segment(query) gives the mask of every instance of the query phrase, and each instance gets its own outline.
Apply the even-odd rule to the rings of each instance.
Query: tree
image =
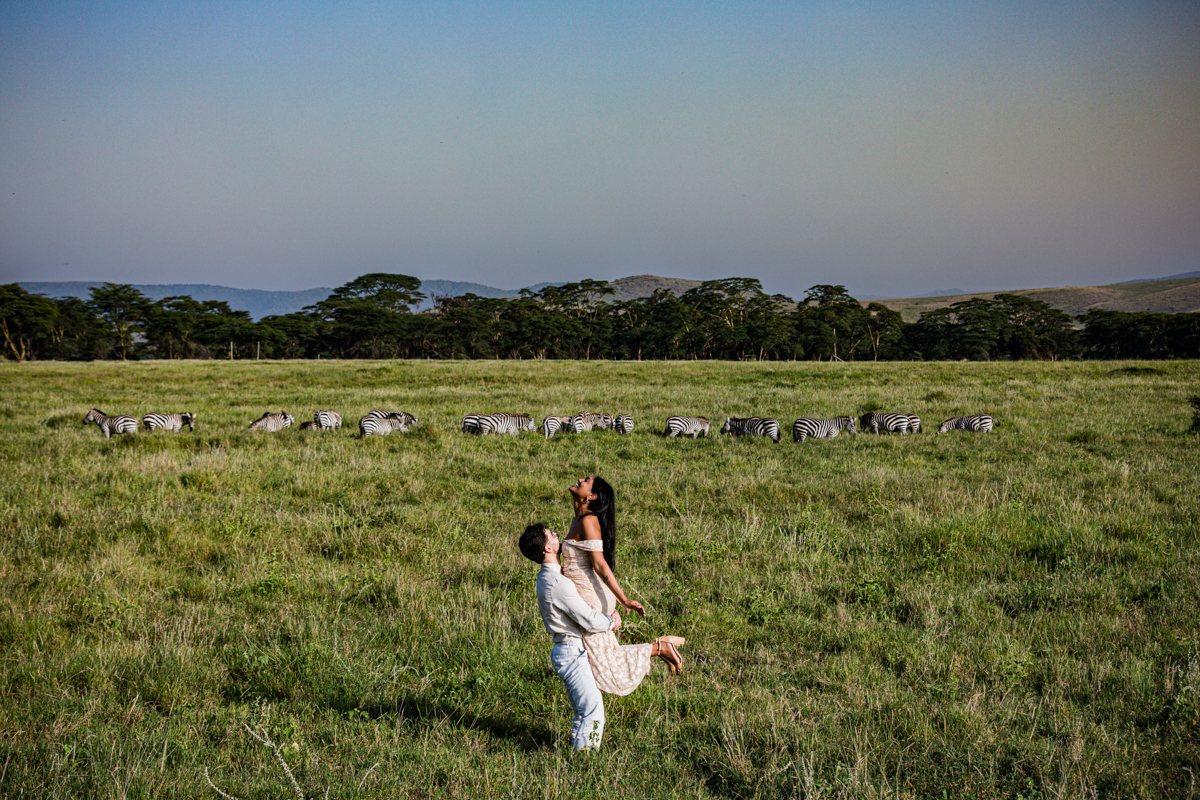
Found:
[[[102,358],[111,351],[111,339],[104,325],[85,300],[74,297],[65,297],[55,300],[57,311],[51,333],[51,341],[46,353],[48,357],[67,360],[93,360]]]
[[[872,331],[869,322],[872,315],[840,285],[816,285],[807,289],[805,301],[800,304],[793,316],[799,350],[817,359],[853,360],[859,355],[866,355],[870,352],[869,343]]]
[[[135,335],[141,333],[145,317],[151,306],[149,299],[132,285],[105,283],[100,287],[93,287],[90,292],[89,306],[105,325],[113,337],[113,352],[125,361],[133,352],[135,341]]]
[[[363,300],[380,309],[397,313],[410,313],[413,307],[418,305],[427,297],[420,291],[421,279],[407,275],[384,273],[371,273],[359,277],[334,290],[331,296],[321,303],[335,304],[339,301],[348,300]]]
[[[866,321],[868,332],[868,341],[874,360],[899,358],[904,326],[903,318],[900,313],[880,303],[872,302],[867,307],[868,317]]]
[[[0,332],[3,336],[5,356],[21,362],[33,357],[50,342],[59,307],[53,301],[41,295],[29,293],[16,283],[0,285]]]

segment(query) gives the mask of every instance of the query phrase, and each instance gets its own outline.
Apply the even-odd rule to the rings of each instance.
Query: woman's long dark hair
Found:
[[[615,573],[616,567],[615,558],[616,536],[615,509],[615,493],[610,484],[601,477],[593,477],[592,492],[597,498],[588,502],[588,512],[596,517],[600,525],[604,557],[609,566]]]

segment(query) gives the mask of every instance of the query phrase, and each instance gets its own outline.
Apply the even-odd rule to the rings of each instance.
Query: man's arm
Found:
[[[615,626],[613,618],[593,610],[580,596],[574,586],[568,580],[558,584],[555,588],[553,601],[557,608],[573,620],[584,632],[595,633],[612,630]]]

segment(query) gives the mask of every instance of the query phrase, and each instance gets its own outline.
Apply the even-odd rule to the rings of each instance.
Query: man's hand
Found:
[[[621,618],[619,614],[615,610],[611,617],[613,624],[612,629],[614,631],[620,627],[621,623]]]

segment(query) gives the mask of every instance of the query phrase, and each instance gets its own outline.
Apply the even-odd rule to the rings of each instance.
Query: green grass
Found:
[[[306,797],[879,797],[930,798],[1189,797],[1200,762],[1199,436],[1190,431],[1200,363],[820,364],[815,363],[320,362],[0,364],[0,598],[0,795],[7,797],[218,797],[204,777],[235,797],[295,797],[285,762]],[[627,623],[626,642],[672,633],[687,636],[685,677],[673,680],[658,668],[631,697],[607,699],[609,722],[602,754],[573,758],[564,748],[571,716],[532,597],[535,568],[516,553],[515,538],[531,519],[563,527],[571,517],[566,485],[595,472],[618,489],[619,579],[650,613]],[[928,431],[916,437],[841,436],[831,441],[665,440],[658,434],[669,413],[705,414],[717,429],[726,415],[831,416],[877,409],[920,413]],[[582,409],[632,413],[633,436],[474,438],[456,432],[466,411],[567,413]],[[197,432],[140,434],[108,441],[80,420],[92,405],[110,414],[196,411]],[[343,432],[249,433],[247,425],[268,409],[307,418],[319,407],[343,411]],[[374,407],[407,409],[422,419],[411,435],[359,440],[355,421]],[[940,420],[969,412],[995,415],[993,433],[932,435]]]

